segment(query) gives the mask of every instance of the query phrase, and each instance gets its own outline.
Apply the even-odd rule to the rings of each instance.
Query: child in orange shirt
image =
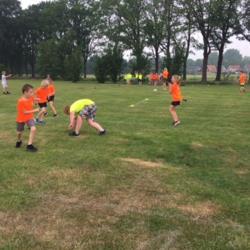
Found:
[[[49,83],[48,88],[48,101],[51,109],[53,113],[53,116],[56,117],[57,115],[57,113],[54,102],[55,98],[56,89],[55,88],[54,83],[50,75],[47,75],[47,79]]]
[[[16,148],[20,148],[22,144],[22,135],[24,130],[25,124],[30,128],[30,132],[29,139],[27,147],[27,151],[32,152],[36,152],[37,148],[33,146],[33,142],[35,135],[36,130],[34,118],[34,113],[38,112],[40,110],[38,109],[34,109],[34,97],[33,86],[29,85],[30,84],[25,84],[22,89],[23,96],[18,100],[17,109],[17,120],[16,118],[17,126],[17,137]]]
[[[158,85],[160,78],[158,73],[156,72],[155,72],[151,74],[150,77],[151,85],[155,86],[156,87]]]
[[[44,125],[45,124],[44,117],[47,112],[47,105],[49,92],[48,89],[49,84],[48,80],[44,80],[41,82],[41,86],[36,90],[36,96],[38,99],[38,104],[40,108],[40,113],[39,111],[36,121],[37,125],[38,124]]]
[[[167,86],[168,82],[171,82],[171,79],[170,74],[167,68],[164,68],[162,75],[163,84],[167,84],[164,86]]]
[[[248,81],[248,79],[247,74],[243,71],[241,71],[240,74],[239,79],[240,87],[240,91],[241,93],[245,93],[246,91],[246,85]]]
[[[177,127],[181,123],[178,116],[176,111],[176,107],[178,107],[184,99],[183,99],[181,91],[181,86],[180,88],[181,82],[181,77],[177,75],[174,75],[172,78],[172,83],[169,83],[169,93],[170,93],[172,97],[172,101],[171,104],[170,109],[169,109],[173,119],[173,123],[174,127]]]

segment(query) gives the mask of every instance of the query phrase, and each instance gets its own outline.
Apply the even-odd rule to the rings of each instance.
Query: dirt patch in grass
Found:
[[[141,214],[142,215],[150,213],[151,209],[158,208],[165,208],[172,206],[178,202],[181,196],[173,192],[162,185],[157,176],[152,174],[150,170],[134,179],[130,186],[122,187],[116,189],[112,189],[107,193],[100,195],[89,193],[78,185],[74,188],[65,186],[61,189],[40,195],[40,201],[38,205],[29,209],[28,211],[16,212],[0,212],[0,233],[6,237],[12,237],[15,235],[31,235],[40,242],[49,242],[63,249],[72,249],[84,239],[89,239],[93,244],[97,237],[108,232],[112,232],[112,225],[115,225],[122,217],[127,216],[131,213]],[[57,169],[49,172],[47,176],[61,180],[65,178],[66,182],[72,178],[78,178],[78,170],[66,169]],[[30,184],[35,186],[35,180],[32,179]]]
[[[133,158],[121,158],[120,160],[123,162],[129,163],[138,167],[145,168],[158,168],[163,167],[163,164],[159,162],[144,161],[144,160]]]
[[[201,202],[190,205],[183,205],[176,207],[179,209],[184,213],[188,214],[195,218],[196,219],[206,219],[215,215],[220,211],[219,207],[215,204],[211,202]]]
[[[197,150],[204,148],[204,145],[198,142],[192,142],[191,147],[192,149]]]
[[[249,170],[247,169],[237,169],[234,171],[237,175],[243,177],[241,176],[245,176],[249,174]]]

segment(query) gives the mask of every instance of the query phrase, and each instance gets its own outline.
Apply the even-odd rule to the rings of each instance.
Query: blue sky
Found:
[[[236,38],[232,38],[232,43],[228,45],[227,45],[226,49],[234,48],[240,50],[241,54],[244,56],[250,56],[250,42],[242,41],[237,40]],[[21,3],[23,8],[27,8],[28,6],[32,4],[36,4],[42,1],[40,0],[20,0]],[[195,55],[190,56],[195,59],[198,58],[202,58],[202,51],[197,51],[196,50]],[[198,37],[200,37],[199,35]]]

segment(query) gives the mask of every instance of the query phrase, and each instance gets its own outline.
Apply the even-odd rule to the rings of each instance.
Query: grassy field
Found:
[[[15,111],[16,101],[20,94],[20,88],[25,81],[11,81],[12,96],[0,95],[0,249],[120,249],[152,250],[157,249],[197,249],[201,250],[250,249],[250,153],[250,93],[241,97],[237,86],[184,86],[183,91],[188,102],[178,109],[183,124],[175,129],[171,127],[171,120],[167,110],[170,99],[167,93],[160,88],[158,92],[153,92],[151,87],[84,84],[57,82],[57,106],[61,116],[57,118],[48,117],[46,126],[38,127],[36,143],[40,151],[36,154],[27,153],[24,148],[15,150]],[[63,106],[84,97],[94,99],[99,107],[97,119],[109,131],[106,137],[98,137],[95,131],[86,126],[79,138],[70,138],[67,133],[68,119],[62,114]],[[138,105],[133,110],[128,106],[149,97],[149,102]],[[40,83],[34,81],[35,87]],[[26,130],[25,140],[28,134]]]

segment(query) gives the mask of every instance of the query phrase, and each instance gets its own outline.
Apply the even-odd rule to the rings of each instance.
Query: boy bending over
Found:
[[[92,100],[88,99],[83,99],[75,102],[70,106],[66,106],[64,110],[65,114],[70,116],[70,120],[69,129],[72,130],[70,134],[70,136],[78,136],[80,135],[80,131],[83,124],[83,120],[85,119],[87,120],[89,125],[94,128],[99,132],[99,135],[104,135],[106,134],[106,130],[99,124],[95,121],[95,119],[97,108],[95,104]]]

